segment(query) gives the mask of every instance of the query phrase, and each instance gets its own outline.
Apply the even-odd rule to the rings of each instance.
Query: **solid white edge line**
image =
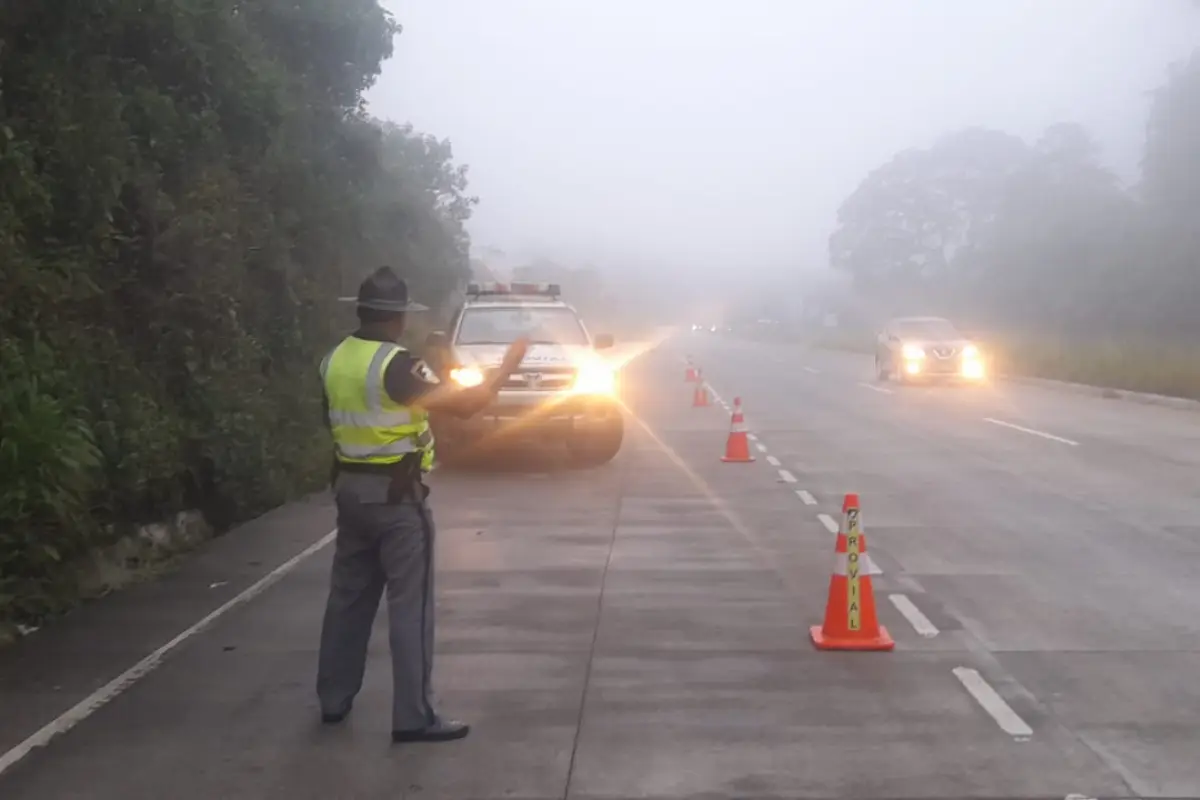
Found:
[[[779,474],[784,481],[788,483],[796,483],[797,481],[796,477],[789,471],[785,469],[780,469]]]
[[[906,595],[897,593],[889,595],[889,599],[893,605],[908,621],[919,635],[927,638],[937,636],[939,632],[937,628],[917,607]]]
[[[839,523],[830,516],[830,515],[822,513],[823,514],[818,514],[818,518],[830,533],[838,534],[839,530]]]
[[[756,443],[756,446],[759,451],[764,453],[767,452],[767,447],[761,443]]]
[[[816,499],[808,492],[804,490],[795,490],[800,499],[807,505],[816,505],[817,503]]]
[[[1025,427],[993,418],[987,417],[984,421],[1000,426],[1008,428],[1071,446],[1079,446],[1078,442],[1041,431]]]
[[[1003,731],[1015,737],[1032,737],[1033,731],[1025,721],[1016,713],[985,679],[976,670],[965,667],[957,667],[952,672],[966,689],[995,721]]]
[[[278,567],[102,687],[91,694],[23,741],[0,756],[0,776],[6,772],[36,749],[48,745],[54,737],[69,731],[158,667],[169,653],[183,643],[203,631],[224,615],[261,594],[304,560],[328,545],[337,536],[334,530]]]
[[[781,466],[781,463],[777,457],[773,456],[768,456],[766,460],[770,465],[777,467]]]
[[[892,394],[892,390],[887,388],[876,386],[865,382],[861,382],[857,385],[879,393],[888,394]]]

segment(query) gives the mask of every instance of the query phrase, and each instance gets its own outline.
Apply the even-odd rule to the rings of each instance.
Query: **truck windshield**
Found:
[[[894,325],[894,329],[901,338],[933,340],[950,340],[962,338],[960,334],[949,321],[941,319],[927,319],[923,320],[905,320],[897,321]]]
[[[464,311],[456,340],[459,345],[481,345],[485,344],[508,345],[521,336],[527,336],[532,343],[587,346],[588,342],[586,334],[579,320],[571,309],[560,307],[541,308],[535,307],[500,307],[496,308],[472,308]]]

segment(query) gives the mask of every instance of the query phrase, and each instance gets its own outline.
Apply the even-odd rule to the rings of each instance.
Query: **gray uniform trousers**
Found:
[[[393,676],[393,731],[410,731],[424,728],[437,722],[431,683],[434,641],[434,524],[421,486],[416,496],[390,505],[387,501],[389,479],[384,476],[342,473],[334,484],[338,526],[328,602],[321,635],[317,690],[322,712],[336,714],[348,711],[362,684],[369,640],[381,598],[386,588]]]

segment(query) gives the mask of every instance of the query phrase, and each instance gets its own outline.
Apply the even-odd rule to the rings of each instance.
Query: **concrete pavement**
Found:
[[[321,728],[311,685],[330,553],[323,548],[168,652],[155,670],[103,696],[111,700],[0,776],[0,798],[643,798],[1200,796],[1200,689],[1197,491],[1199,415],[1020,387],[981,390],[872,388],[869,359],[707,337],[671,341],[631,366],[631,435],[620,458],[600,470],[567,470],[533,456],[526,470],[435,473],[435,513],[439,527],[439,637],[435,680],[446,711],[476,724],[461,744],[397,747],[388,743],[388,647],[381,614],[363,694],[345,727]],[[279,511],[219,541],[172,576],[93,605],[0,655],[0,753],[12,752],[35,731],[329,533],[333,515],[324,497]],[[860,492],[872,555],[885,572],[874,581],[881,615],[898,643],[894,653],[844,654],[814,652],[806,629],[821,620],[834,540],[826,525],[847,490]],[[719,462],[729,417],[723,408],[692,409],[681,365],[689,351],[724,400],[743,397],[758,462],[745,466]]]

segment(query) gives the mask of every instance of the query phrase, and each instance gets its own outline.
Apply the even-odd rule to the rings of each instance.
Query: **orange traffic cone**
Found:
[[[734,401],[734,406],[731,419],[731,429],[727,439],[726,451],[721,461],[732,463],[749,463],[755,460],[750,454],[747,433],[745,426],[740,397],[736,397]]]
[[[693,407],[709,407],[709,400],[706,385],[701,378],[699,371],[697,371],[697,380],[698,382],[693,394]]]
[[[830,582],[824,624],[810,628],[811,639],[819,650],[889,651],[894,649],[895,644],[885,627],[880,626],[877,619],[871,575],[880,573],[868,556],[865,537],[860,528],[860,512],[858,496],[852,493],[845,495],[843,506],[843,521],[837,537],[836,551],[836,563]]]
[[[685,375],[685,382],[693,383],[699,381],[699,375],[698,371],[692,362],[690,356],[687,360],[687,369]]]

